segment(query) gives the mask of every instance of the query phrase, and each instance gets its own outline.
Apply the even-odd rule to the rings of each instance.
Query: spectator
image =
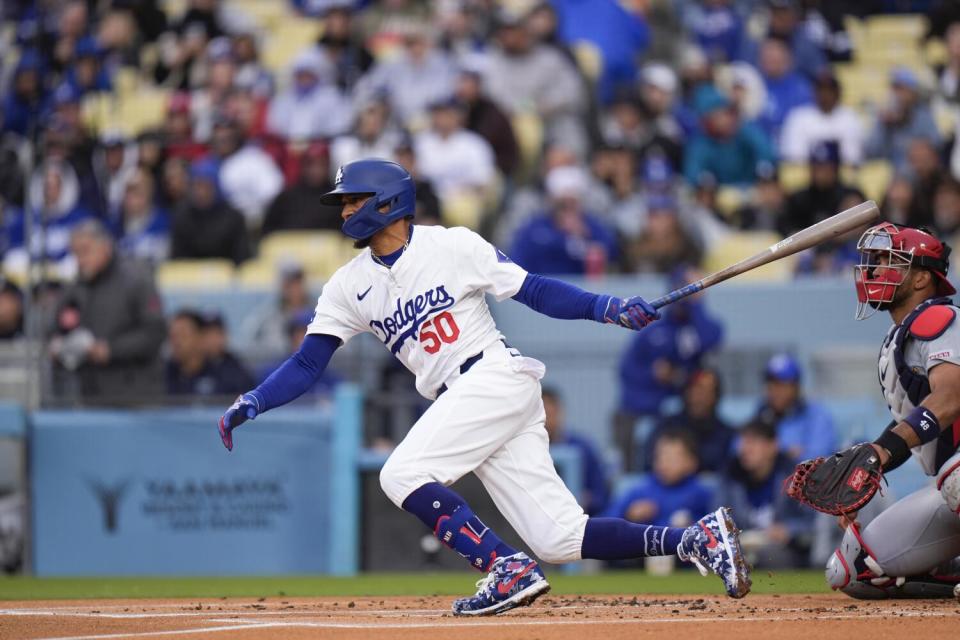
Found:
[[[207,153],[206,147],[195,139],[193,117],[191,113],[191,99],[189,93],[177,93],[172,96],[168,105],[163,126],[163,131],[167,157],[181,159],[191,162],[198,159]]]
[[[505,113],[483,92],[481,72],[473,69],[462,69],[458,75],[455,94],[456,98],[465,109],[465,127],[485,139],[494,152],[497,167],[503,176],[510,177],[519,164],[519,148],[510,122]]]
[[[951,177],[947,177],[938,185],[934,200],[934,224],[938,237],[953,238],[960,232],[960,182]]]
[[[160,383],[159,356],[165,326],[160,299],[149,271],[124,262],[116,253],[111,235],[99,221],[89,220],[79,224],[70,235],[71,250],[77,264],[78,280],[65,293],[56,320],[58,334],[50,342],[51,354],[60,366],[58,370],[61,392],[71,388],[86,402],[123,403],[145,401],[155,395]]]
[[[267,209],[262,228],[262,234],[267,235],[275,231],[296,229],[331,230],[339,230],[342,223],[339,207],[321,204],[321,196],[334,187],[330,179],[330,170],[327,146],[320,142],[312,142],[302,155],[299,181],[280,192]]]
[[[394,58],[376,63],[356,85],[354,93],[356,100],[363,103],[378,95],[386,96],[390,103],[391,111],[402,126],[410,126],[422,121],[429,105],[450,95],[454,91],[455,77],[455,66],[445,53],[436,48],[431,29],[426,25],[407,26],[403,35],[403,48]]]
[[[35,50],[27,49],[21,55],[13,74],[13,78],[9,90],[4,92],[2,115],[0,119],[4,131],[11,131],[23,137],[30,137],[41,115],[46,109],[46,92],[42,82],[44,75],[44,63],[42,58]]]
[[[835,450],[836,435],[833,420],[826,408],[818,403],[804,398],[800,388],[802,372],[798,361],[787,353],[775,354],[768,362],[764,370],[765,396],[757,414],[761,421],[775,425],[779,447],[793,462],[829,455]]]
[[[654,122],[650,120],[644,111],[638,95],[631,90],[621,90],[613,97],[607,110],[602,115],[599,125],[604,142],[611,147],[622,147],[631,151],[636,155],[636,161],[642,163],[650,157],[665,157],[669,160],[671,169],[677,169],[681,166],[682,146],[673,138],[660,134]]]
[[[562,140],[582,158],[586,157],[588,142],[583,120],[588,106],[588,96],[574,64],[555,48],[535,43],[521,16],[500,12],[497,17],[494,41],[484,72],[484,83],[490,98],[511,116],[532,110],[544,121],[545,137],[550,140]]]
[[[819,143],[813,147],[809,156],[810,178],[809,186],[790,195],[787,201],[785,216],[779,221],[778,230],[784,235],[788,235],[836,214],[842,210],[841,203],[849,196],[854,195],[862,201],[866,199],[853,187],[847,186],[841,181],[839,144],[832,140]]]
[[[105,198],[104,208],[108,217],[113,216],[117,211],[124,196],[126,183],[137,164],[137,149],[122,132],[115,130],[108,130],[101,134],[99,147],[94,151],[93,165],[100,192]]]
[[[655,442],[651,472],[614,499],[605,515],[662,526],[690,526],[701,513],[708,512],[714,503],[712,492],[696,474],[700,463],[695,438],[688,432],[680,429],[662,432]]]
[[[758,169],[758,173],[754,187],[751,191],[747,203],[735,211],[732,217],[732,222],[741,229],[748,230],[773,230],[783,225],[786,217],[787,196],[779,179],[779,173],[774,165],[761,165]]]
[[[9,229],[10,247],[5,257],[5,268],[24,272],[29,259],[43,259],[66,266],[72,229],[81,222],[93,217],[89,211],[78,204],[79,186],[76,174],[67,163],[56,161],[48,161],[38,168],[30,182],[28,194],[28,207],[13,220]],[[30,240],[30,258],[27,252],[26,215],[32,216],[33,236]]]
[[[285,361],[298,350],[306,334],[307,328],[313,317],[313,309],[305,309],[282,316],[284,333],[280,336],[284,339],[283,350],[276,352],[285,354],[280,358],[259,369],[258,379],[261,383],[267,378]],[[328,366],[312,386],[299,400],[323,398],[324,399],[329,397],[335,388],[343,379]]]
[[[147,171],[154,180],[154,184],[158,184],[163,178],[163,166],[166,159],[166,153],[162,133],[158,130],[145,130],[136,137],[136,148],[137,166]]]
[[[165,366],[166,391],[168,395],[213,396],[217,395],[236,394],[243,390],[232,387],[233,375],[226,379],[221,377],[224,372],[214,367],[205,350],[204,329],[204,317],[194,310],[180,310],[171,319],[168,334],[168,341],[170,354]]]
[[[515,261],[529,271],[540,274],[599,275],[606,271],[606,265],[617,260],[619,256],[619,249],[614,234],[604,223],[583,208],[583,200],[587,187],[587,174],[578,167],[557,167],[546,176],[546,190],[549,200],[550,210],[534,217],[519,229],[516,234],[511,255]]]
[[[814,513],[788,497],[782,489],[784,482],[794,469],[795,461],[778,448],[776,430],[771,424],[755,419],[741,428],[736,456],[731,462],[720,484],[719,501],[737,513],[737,521],[742,530],[741,543],[755,567],[788,568],[806,566],[814,527]]]
[[[551,445],[563,445],[575,449],[579,455],[583,487],[578,499],[586,514],[593,516],[603,512],[609,499],[609,485],[603,462],[594,445],[589,439],[579,434],[571,433],[567,427],[563,401],[558,391],[545,387],[542,391],[542,396],[545,413],[545,427]]]
[[[190,180],[190,163],[182,158],[171,157],[165,161],[162,170],[162,178],[157,200],[160,205],[169,210],[180,206],[187,200]]]
[[[465,111],[464,106],[451,96],[432,104],[430,108],[430,128],[414,137],[414,146],[418,160],[418,166],[423,176],[432,182],[442,201],[466,194],[481,195],[494,186],[496,175],[493,152],[489,144],[479,135],[463,127]]]
[[[223,258],[232,260],[238,264],[250,257],[250,247],[243,216],[224,201],[219,186],[217,164],[211,160],[199,160],[191,166],[188,198],[174,210],[172,219],[171,258]]]
[[[242,393],[254,386],[254,381],[247,368],[235,354],[228,349],[229,340],[223,317],[219,312],[214,311],[204,315],[202,330],[202,348],[218,382],[219,389],[225,393]]]
[[[223,196],[228,203],[243,214],[248,226],[257,227],[262,221],[265,209],[281,191],[284,185],[283,176],[270,155],[254,144],[244,141],[237,122],[223,117],[215,123],[211,145],[211,151],[220,163],[219,174],[219,182]]]
[[[252,342],[272,357],[278,357],[282,354],[290,355],[287,350],[289,337],[288,326],[289,319],[299,314],[312,311],[312,303],[307,288],[303,267],[299,264],[287,262],[279,265],[279,296],[275,303],[261,307],[248,315],[243,324],[247,329],[244,334],[253,336]],[[269,369],[268,374],[274,369]]]
[[[912,217],[911,208],[914,200],[913,195],[913,186],[911,180],[903,174],[895,174],[886,188],[880,209],[882,219],[898,224],[907,224]]]
[[[634,337],[620,359],[619,371],[620,385],[619,409],[614,421],[614,434],[628,471],[636,469],[639,461],[635,448],[634,433],[637,419],[644,416],[655,417],[660,416],[663,402],[668,398],[676,396],[685,386],[691,374],[702,366],[705,357],[720,346],[723,338],[723,328],[719,321],[706,310],[700,294],[694,294],[667,307],[661,320]],[[695,279],[693,270],[679,269],[671,277],[670,288],[673,289]]]
[[[414,223],[426,225],[440,224],[442,220],[442,212],[439,199],[431,181],[422,176],[417,163],[417,157],[412,142],[407,138],[402,138],[394,151],[394,159],[413,177],[415,188],[415,212]]]
[[[769,22],[765,38],[778,38],[788,44],[797,70],[808,78],[813,78],[827,63],[826,56],[810,38],[801,23],[802,12],[799,0],[766,0],[769,7]],[[756,44],[748,41],[744,57],[748,60],[755,61],[758,56]]]
[[[154,76],[158,84],[163,84],[183,90],[189,89],[194,67],[201,58],[209,41],[217,37],[226,35],[226,25],[219,8],[219,0],[189,0],[187,8],[180,18],[171,25],[171,29],[163,34],[158,41],[159,59],[154,69]]]
[[[95,92],[112,92],[112,82],[108,72],[104,67],[101,61],[104,52],[94,38],[88,36],[80,39],[76,45],[72,62],[65,75],[65,82],[71,86],[79,95],[83,96]]]
[[[23,293],[14,283],[4,279],[0,284],[0,341],[9,341],[22,337],[24,332],[23,319]]]
[[[335,83],[343,91],[350,92],[358,81],[374,64],[374,57],[360,39],[357,31],[354,27],[353,9],[350,3],[341,1],[337,2],[330,2],[325,10],[323,33],[317,43],[319,49],[332,64],[335,71]]]
[[[291,66],[291,78],[289,86],[284,90],[277,93],[271,101],[267,117],[267,127],[270,132],[284,138],[301,141],[340,135],[348,130],[353,114],[349,100],[332,82],[333,71],[329,63],[317,49],[309,49],[298,55]]]
[[[814,94],[815,104],[800,106],[792,110],[785,121],[780,142],[780,152],[783,159],[788,161],[799,162],[808,158],[813,148],[817,143],[833,140],[839,141],[842,163],[848,165],[859,165],[863,158],[864,134],[859,115],[850,108],[840,104],[840,86],[835,76],[829,71],[818,73],[814,86]]]
[[[116,220],[117,227],[114,231],[118,238],[117,247],[119,254],[127,258],[143,260],[155,265],[164,261],[169,254],[170,244],[170,223],[168,211],[154,203],[154,181],[152,176],[145,168],[135,168],[127,182],[119,213]]]
[[[272,72],[263,65],[260,59],[256,34],[251,30],[246,30],[235,34],[232,40],[232,52],[233,60],[236,66],[235,85],[247,88],[258,99],[269,99],[274,93],[274,80]],[[329,22],[326,28],[330,28]]]
[[[744,25],[731,0],[694,0],[685,3],[686,9],[682,18],[685,27],[695,41],[713,63],[729,63],[737,59],[743,46]]]
[[[769,139],[764,132],[751,123],[740,123],[728,99],[710,85],[700,89],[695,100],[697,111],[701,118],[702,132],[693,135],[687,143],[684,160],[684,175],[691,184],[697,184],[703,174],[711,174],[719,184],[748,184],[752,182],[760,163],[774,163],[776,159],[774,150]]]
[[[794,70],[792,56],[789,48],[785,42],[776,38],[768,38],[760,45],[759,56],[759,66],[764,82],[767,94],[766,106],[760,117],[760,123],[764,126],[767,133],[774,142],[779,141],[781,128],[791,111],[799,107],[808,105],[813,102],[813,94],[809,79]]]
[[[50,62],[54,71],[61,72],[66,71],[75,55],[78,43],[87,35],[90,26],[88,9],[86,0],[69,0],[63,4],[59,12],[46,17],[56,20],[54,29],[47,38],[39,38],[45,46],[43,53],[44,58]],[[47,24],[38,24],[37,28],[47,28]]]
[[[647,203],[649,208],[645,224],[639,236],[627,246],[626,260],[630,271],[665,274],[669,272],[679,264],[700,264],[701,251],[681,219],[678,200],[671,194],[659,194],[647,197]],[[696,231],[704,231],[713,220],[702,220]]]
[[[732,445],[735,433],[727,423],[718,416],[717,408],[721,395],[721,380],[717,371],[709,368],[695,369],[689,376],[683,390],[683,406],[679,413],[662,418],[656,425],[644,444],[645,468],[650,469],[654,463],[654,445],[663,433],[677,430],[688,431],[696,440],[700,464],[699,471],[719,472],[725,469],[732,456]]]
[[[637,76],[636,62],[646,51],[650,38],[650,31],[642,12],[616,0],[594,0],[590,2],[579,0],[554,0],[552,6],[556,8],[559,20],[559,34],[562,41],[567,43],[588,42],[599,49],[603,67],[596,84],[600,102],[605,103],[613,96],[617,89],[632,84]]]
[[[949,176],[948,172],[942,167],[938,150],[932,142],[923,138],[917,138],[909,141],[907,152],[908,169],[913,187],[913,197],[910,208],[910,215],[908,224],[915,226],[927,226],[933,224],[935,215],[934,200],[937,189],[941,182]]]
[[[190,95],[190,109],[193,125],[193,138],[202,141],[209,141],[215,124],[220,116],[226,111],[227,101],[235,84],[237,69],[230,38],[223,36],[211,40],[204,50],[202,74],[198,73],[198,78]]]
[[[865,145],[865,153],[868,158],[879,158],[891,161],[896,170],[903,170],[907,167],[908,149],[911,141],[917,138],[924,138],[937,147],[941,142],[941,137],[935,123],[930,107],[921,95],[921,89],[919,80],[913,71],[905,67],[897,67],[891,73],[891,96],[887,105],[879,111],[870,134]]]
[[[644,67],[641,75],[640,88],[641,103],[655,135],[672,141],[677,144],[681,144],[685,134],[676,114],[677,104],[678,79],[676,73],[670,66],[660,63],[650,63]],[[681,169],[678,162],[674,169]]]
[[[381,98],[372,100],[359,108],[353,131],[334,140],[330,148],[331,164],[334,169],[356,160],[373,157],[391,159],[394,155],[394,150],[402,137],[401,133],[391,121],[390,107],[387,101]]]

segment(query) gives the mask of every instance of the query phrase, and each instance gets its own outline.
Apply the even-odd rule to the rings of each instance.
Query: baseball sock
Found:
[[[580,555],[585,559],[612,560],[675,554],[685,528],[675,527],[664,527],[634,523],[618,518],[590,518],[586,525]]]
[[[402,505],[403,509],[418,517],[447,546],[453,549],[470,561],[471,566],[481,571],[487,571],[496,558],[516,554],[517,550],[506,544],[474,514],[463,498],[448,488],[438,483],[428,483],[418,488],[405,499]]]

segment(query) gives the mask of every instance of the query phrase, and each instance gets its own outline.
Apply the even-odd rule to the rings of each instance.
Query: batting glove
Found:
[[[220,436],[225,447],[231,452],[233,447],[232,430],[239,426],[249,419],[254,419],[259,413],[260,404],[256,396],[251,393],[245,393],[237,398],[233,405],[230,406],[220,419],[218,424]]]
[[[603,315],[604,322],[615,324],[631,330],[639,331],[654,321],[660,318],[659,312],[640,296],[635,296],[628,298],[622,298],[610,297]]]

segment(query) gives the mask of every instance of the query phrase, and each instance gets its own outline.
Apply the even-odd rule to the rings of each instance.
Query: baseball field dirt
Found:
[[[461,637],[465,631],[472,640],[593,639],[657,638],[714,640],[718,637],[795,639],[869,637],[873,640],[913,638],[956,637],[960,630],[960,604],[956,600],[857,602],[839,594],[752,595],[738,602],[719,596],[597,596],[547,595],[532,606],[492,618],[454,618],[449,612],[450,597],[387,597],[257,598],[17,601],[0,602],[0,637],[4,640],[92,640],[149,638],[258,640],[331,638],[388,640],[430,637]]]

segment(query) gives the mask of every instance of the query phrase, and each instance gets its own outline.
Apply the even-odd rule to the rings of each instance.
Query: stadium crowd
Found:
[[[549,0],[277,0],[6,0],[0,12],[0,259],[5,277],[0,288],[0,341],[23,336],[23,290],[32,295],[51,357],[55,392],[92,402],[124,385],[136,395],[222,396],[245,391],[302,340],[322,269],[278,260],[266,247],[287,232],[337,232],[339,212],[320,203],[341,164],[369,155],[394,159],[416,176],[418,224],[464,225],[478,230],[531,272],[560,275],[657,273],[678,281],[773,238],[791,233],[868,198],[878,199],[887,220],[931,227],[948,239],[960,233],[960,146],[953,144],[960,121],[960,3],[944,0]],[[836,437],[828,414],[800,393],[800,364],[784,353],[768,362],[756,417],[736,432],[716,415],[723,381],[706,363],[722,342],[723,327],[698,300],[688,300],[631,341],[621,369],[621,400],[613,428],[625,471],[649,473],[613,497],[603,457],[563,424],[562,398],[545,391],[551,439],[584,449],[585,508],[665,525],[704,511],[716,487],[770,550],[770,564],[805,564],[814,520],[781,499],[779,483],[796,460],[833,451]],[[200,260],[228,261],[237,274],[264,263],[280,289],[276,306],[250,313],[266,362],[243,362],[229,350],[223,318],[192,307],[165,311],[155,277],[173,263]],[[789,263],[794,277],[840,274],[855,260],[854,238],[845,238]],[[920,31],[916,21],[869,21],[890,11],[930,12]],[[636,424],[645,418],[655,424],[642,442]],[[664,415],[670,398],[682,398],[680,413]],[[27,281],[28,265],[39,263],[43,276]],[[331,243],[329,265],[345,255]],[[333,373],[317,393],[338,382]]]

